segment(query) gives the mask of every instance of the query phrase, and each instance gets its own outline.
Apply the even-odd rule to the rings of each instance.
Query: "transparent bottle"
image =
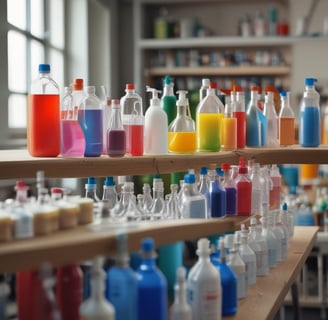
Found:
[[[209,184],[208,171],[207,167],[201,167],[199,174],[199,183],[198,188],[199,192],[205,196],[207,204],[207,212],[210,212],[210,203],[209,188]]]
[[[225,189],[226,193],[226,213],[227,215],[231,215],[233,216],[237,214],[237,190],[235,182],[232,178],[231,175],[231,168],[230,164],[226,163],[222,163],[221,167],[224,173],[224,177],[222,183],[222,187]]]
[[[119,100],[113,98],[112,103],[112,108],[110,121],[109,128],[107,132],[107,152],[110,157],[121,157],[125,155],[126,151],[126,133],[123,126],[122,122],[121,113],[121,106]]]
[[[52,77],[50,66],[49,64],[39,64],[39,74],[38,78],[32,81],[29,98],[27,117],[27,148],[30,154],[35,157],[57,157],[60,153],[60,98],[58,85]]]
[[[86,95],[81,104],[78,114],[78,118],[81,127],[84,133],[86,145],[84,156],[89,157],[98,157],[102,154],[103,140],[103,112],[100,101],[95,92],[95,86],[87,86],[86,89]]]
[[[165,210],[164,189],[164,185],[163,181],[161,177],[157,175],[156,174],[153,180],[153,197],[152,204],[150,210],[151,220],[158,220],[163,219],[163,218],[165,214]]]
[[[179,98],[177,102],[177,115],[175,119],[169,124],[168,131],[168,151],[175,153],[192,153],[196,151],[196,136],[195,125],[194,120],[186,113],[189,107],[189,103],[186,97],[187,91],[179,90],[181,91],[177,91]]]
[[[109,124],[111,113],[111,99],[108,97],[106,97],[106,99],[104,103],[103,104],[103,149],[102,154],[107,155],[107,132],[109,128]]]
[[[275,234],[278,240],[278,244],[281,248],[280,252],[278,254],[280,253],[280,258],[279,255],[277,261],[285,261],[287,258],[288,238],[283,227],[279,222],[279,211],[271,212],[271,216],[269,221],[272,226],[272,230]]]
[[[263,112],[266,117],[267,123],[267,146],[270,147],[277,147],[279,143],[278,142],[278,118],[275,107],[274,102],[274,93],[269,91],[265,96],[265,99]]]
[[[111,209],[115,206],[118,201],[118,195],[116,189],[116,184],[114,178],[111,176],[107,176],[109,177],[106,177],[104,182],[103,189],[102,201],[104,202],[104,201],[108,202],[108,206],[110,210]]]
[[[207,91],[206,97],[200,101],[197,107],[196,114],[196,125],[197,147],[198,151],[219,151],[221,147],[220,135],[221,121],[223,117],[224,111],[224,106],[217,96],[216,93],[216,87],[217,87],[215,83],[211,83],[210,87]]]
[[[279,143],[281,146],[288,145],[286,146],[295,144],[295,127],[294,121],[295,123],[295,118],[294,113],[290,105],[288,97],[286,92],[282,92],[280,93],[281,103],[281,109],[279,115]]]
[[[246,144],[246,120],[245,101],[245,97],[244,92],[240,91],[239,90],[236,94],[236,103],[234,104],[233,115],[237,120],[237,148],[244,148]]]
[[[83,131],[78,121],[78,107],[73,108],[72,99],[72,91],[70,87],[65,87],[65,91],[64,96],[61,102],[60,132],[60,155],[63,157],[84,157],[85,148],[86,144]]]
[[[281,212],[282,218],[282,222],[287,226],[289,241],[291,241],[293,237],[294,231],[294,215],[290,212],[289,212],[287,203],[284,203],[282,206]]]
[[[99,211],[100,207],[99,205],[100,199],[97,194],[97,183],[95,178],[94,177],[90,177],[87,179],[87,183],[85,185],[85,198],[89,198],[93,200],[93,211],[95,216],[98,217],[99,217],[100,212]]]
[[[167,126],[175,119],[177,114],[176,105],[177,100],[175,95],[174,94],[174,84],[171,79],[170,75],[166,75],[163,82],[163,95],[161,99],[161,106],[162,110],[166,113],[167,117]]]
[[[208,78],[203,78],[201,84],[201,86],[199,92],[199,102],[203,99],[204,99],[207,93],[208,88],[209,90],[210,83],[210,79]]]
[[[72,102],[73,108],[74,110],[77,106],[78,111],[81,107],[81,105],[86,95],[86,94],[84,91],[84,82],[83,78],[75,78],[73,79],[72,90]]]
[[[252,184],[252,202],[251,200],[252,205],[251,214],[254,215],[259,215],[261,211],[261,207],[263,202],[262,199],[262,187],[261,182],[260,167],[259,163],[254,163],[252,167],[252,173],[250,177]]]
[[[149,212],[152,204],[153,200],[151,192],[151,188],[149,184],[148,183],[144,183],[142,189],[144,197],[144,208],[146,212]]]
[[[176,184],[171,184],[170,188],[171,192],[168,196],[168,200],[166,206],[166,215],[165,213],[166,218],[171,219],[180,219],[181,217],[181,213],[179,209],[178,198],[178,185]]]
[[[248,106],[246,114],[246,145],[249,147],[259,147],[262,145],[261,138],[261,122],[259,117],[258,100],[258,91],[252,88],[251,93],[251,98],[249,103]]]
[[[222,120],[221,121],[221,136],[222,140],[221,144],[223,150],[233,150],[237,149],[237,119],[233,116],[233,112],[234,106],[236,102],[236,97],[235,92],[231,92],[231,97],[227,96],[226,96],[225,100],[226,100],[224,116]]]

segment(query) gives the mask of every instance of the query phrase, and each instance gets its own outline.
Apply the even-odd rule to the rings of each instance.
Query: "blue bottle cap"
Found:
[[[160,174],[155,174],[153,178],[156,179],[160,179],[161,178]]]
[[[200,172],[201,175],[206,175],[208,172],[207,167],[201,167]]]
[[[87,184],[96,184],[96,179],[93,177],[89,177],[87,181]]]
[[[282,210],[286,211],[288,208],[287,203],[284,203],[282,206]]]
[[[154,249],[154,240],[151,238],[144,238],[142,241],[142,251],[145,253],[151,253]]]
[[[115,186],[115,181],[112,176],[109,176],[108,178],[107,176],[104,182],[104,185],[107,186]]]
[[[186,174],[184,177],[184,182],[188,184],[192,184],[195,183],[196,179],[195,180],[195,175],[193,174]]]
[[[164,79],[164,85],[170,85],[171,83],[171,79],[170,75],[166,75]]]
[[[50,71],[50,65],[48,64],[39,64],[39,65],[38,69],[40,73],[49,73]]]
[[[317,79],[315,78],[305,78],[305,85],[308,86],[313,86],[316,81],[317,83]]]
[[[280,92],[280,94],[281,97],[286,97],[287,95],[288,94],[284,91]]]
[[[224,176],[224,174],[223,170],[219,167],[217,169],[216,167],[216,172],[218,176]]]

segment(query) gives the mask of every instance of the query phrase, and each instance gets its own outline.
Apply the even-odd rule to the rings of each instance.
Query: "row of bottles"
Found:
[[[196,110],[195,122],[191,115],[186,91],[178,90],[179,100],[174,94],[174,85],[169,75],[164,78],[164,95],[159,99],[159,91],[153,88],[146,87],[152,95],[149,106],[144,115],[142,99],[136,92],[133,84],[126,84],[126,93],[120,100],[107,98],[102,103],[96,94],[94,86],[84,87],[82,78],[76,78],[70,87],[66,87],[64,95],[60,103],[59,88],[50,73],[50,64],[39,64],[39,78],[32,82],[28,111],[27,140],[28,150],[32,156],[97,157],[106,154],[112,157],[116,157],[125,155],[140,156],[144,154],[186,153],[228,150],[247,147],[290,145],[295,144],[295,118],[288,96],[285,92],[281,92],[281,110],[277,116],[272,92],[266,93],[264,105],[259,101],[257,89],[252,88],[250,100],[246,109],[244,92],[233,92],[225,95],[225,106],[218,97],[216,84],[204,78],[200,90],[200,100]],[[300,145],[306,147],[316,147],[320,144],[321,126],[319,103],[320,97],[314,86],[315,78],[305,78],[306,88],[304,92],[300,111],[299,132]]]

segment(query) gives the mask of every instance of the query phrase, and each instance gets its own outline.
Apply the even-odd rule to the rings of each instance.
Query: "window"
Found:
[[[38,76],[38,67],[39,63],[50,63],[52,76],[61,88],[64,85],[65,55],[64,0],[7,0],[7,8],[6,12],[7,24],[7,54],[6,52],[8,70],[7,71],[7,81],[8,89],[7,102],[8,110],[2,114],[7,115],[1,124],[7,126],[7,139],[26,138],[27,98],[31,80]]]

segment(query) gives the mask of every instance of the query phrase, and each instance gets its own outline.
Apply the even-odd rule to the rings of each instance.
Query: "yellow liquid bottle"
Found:
[[[222,118],[221,123],[221,144],[222,150],[233,150],[237,149],[237,120],[233,115],[234,103],[236,103],[236,97],[235,92],[231,92],[231,98],[228,96],[226,96],[226,102],[224,118]]]

